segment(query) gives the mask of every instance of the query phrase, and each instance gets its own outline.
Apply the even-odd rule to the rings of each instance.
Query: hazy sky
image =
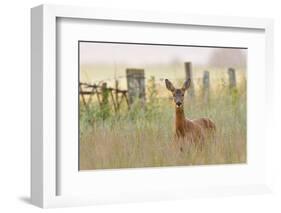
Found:
[[[176,61],[192,61],[194,64],[201,65],[208,63],[209,58],[213,51],[218,48],[196,47],[169,46],[151,45],[146,45],[124,44],[102,43],[80,42],[80,64],[94,64],[98,63],[115,64],[113,63],[122,64],[138,65],[149,64],[153,64],[170,63]]]
[[[182,62],[192,62],[193,75],[194,79],[198,78],[202,78],[202,71],[208,69],[211,73],[214,67],[226,70],[230,67],[238,69],[240,65],[246,65],[247,50],[224,48],[196,47],[180,46],[148,45],[128,44],[106,43],[80,42],[80,78],[82,82],[97,82],[104,81],[113,83],[116,76],[125,89],[126,82],[125,80],[127,68],[136,68],[145,69],[145,76],[153,76],[158,80],[163,78],[176,79],[185,78],[184,63]],[[243,70],[247,71],[245,66]],[[210,74],[214,77],[216,75]]]

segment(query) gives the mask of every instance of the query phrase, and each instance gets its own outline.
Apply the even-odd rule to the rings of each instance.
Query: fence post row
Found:
[[[139,99],[144,106],[146,97],[145,90],[145,73],[144,69],[128,68],[126,69],[127,85],[128,90],[119,90],[119,82],[116,78],[115,83],[115,88],[108,88],[106,81],[100,86],[94,84],[92,85],[80,82],[79,87],[79,92],[83,103],[87,110],[91,101],[93,95],[97,94],[97,99],[100,107],[104,107],[108,106],[109,102],[109,95],[111,97],[115,113],[119,110],[121,102],[125,99],[129,110],[131,105],[135,99]],[[189,79],[191,80],[191,84],[188,90],[189,97],[194,98],[195,94],[192,69],[192,62],[184,62],[185,68],[186,80]],[[203,74],[203,98],[205,102],[209,102],[210,90],[210,75],[209,71],[205,70]],[[236,72],[234,68],[228,68],[227,70],[229,82],[229,88],[231,89],[236,88],[237,83],[236,80]],[[83,86],[86,88],[90,88],[92,89],[87,91],[83,90]],[[88,99],[85,98],[86,95],[89,95]],[[119,97],[119,93],[121,93],[121,97]],[[99,93],[98,88],[101,88]],[[115,95],[113,94],[115,90]]]
[[[107,83],[105,82],[100,86],[93,84],[81,83],[80,81],[79,88],[79,94],[85,107],[88,112],[89,110],[89,105],[91,102],[93,96],[95,95],[97,96],[97,100],[99,104],[100,108],[109,106],[109,96],[110,96],[114,109],[115,113],[116,112],[118,111],[123,100],[124,98],[128,107],[128,109],[130,109],[129,102],[127,96],[127,90],[125,90],[115,89],[119,87],[113,88],[107,87]],[[88,89],[89,90],[83,90],[83,86]],[[121,100],[119,97],[119,93],[121,93]],[[115,91],[115,96],[113,95],[113,91]],[[87,99],[84,97],[88,95]],[[89,88],[91,88],[90,92]],[[100,91],[97,90],[100,89]]]

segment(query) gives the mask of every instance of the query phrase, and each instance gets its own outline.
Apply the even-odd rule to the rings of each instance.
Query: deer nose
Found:
[[[176,102],[177,107],[178,106],[181,106],[182,103],[180,102]]]

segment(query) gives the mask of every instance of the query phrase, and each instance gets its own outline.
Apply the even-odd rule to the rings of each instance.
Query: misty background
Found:
[[[225,70],[232,67],[239,71],[242,70],[242,75],[245,75],[247,62],[247,49],[208,47],[180,46],[151,45],[145,44],[101,43],[89,42],[80,42],[79,48],[80,58],[80,82],[97,83],[105,81],[110,85],[113,84],[115,79],[117,79],[121,82],[121,86],[126,90],[125,77],[126,68],[137,68],[144,69],[146,77],[153,76],[159,81],[163,80],[163,78],[168,78],[172,80],[183,79],[185,78],[184,67],[184,62],[192,62],[193,76],[195,80],[202,77],[203,70],[207,70],[213,72],[212,77],[216,78],[218,70]]]

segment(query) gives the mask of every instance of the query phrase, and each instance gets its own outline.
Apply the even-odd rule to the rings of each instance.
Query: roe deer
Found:
[[[179,139],[183,139],[184,142],[199,143],[204,142],[205,138],[206,138],[207,134],[211,133],[213,134],[216,128],[215,123],[209,119],[207,118],[203,118],[192,120],[185,118],[184,109],[184,94],[186,90],[190,87],[191,81],[190,79],[186,80],[184,83],[183,87],[179,89],[176,89],[171,82],[167,79],[165,79],[166,88],[170,91],[172,92],[174,103],[175,101],[175,111],[176,115],[175,120],[175,128],[176,138]],[[182,147],[180,149],[182,152]]]

